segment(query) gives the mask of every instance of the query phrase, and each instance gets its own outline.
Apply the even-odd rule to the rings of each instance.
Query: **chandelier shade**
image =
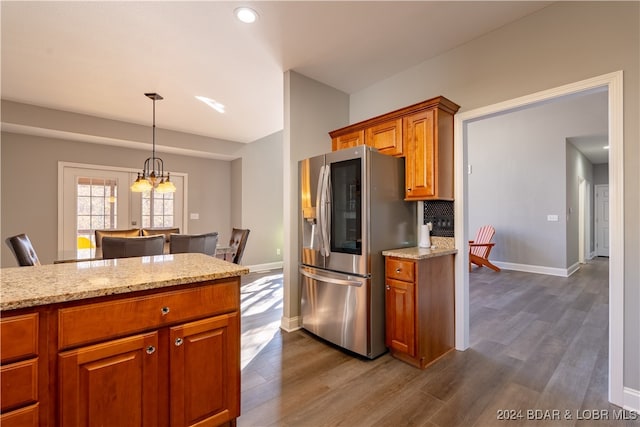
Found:
[[[172,193],[176,191],[176,187],[170,180],[170,174],[167,172],[165,176],[164,169],[163,160],[155,155],[155,102],[164,98],[156,93],[145,93],[145,95],[153,101],[153,115],[152,138],[152,155],[145,160],[142,171],[138,173],[137,178],[130,188],[132,192],[144,192],[154,190],[160,193]]]

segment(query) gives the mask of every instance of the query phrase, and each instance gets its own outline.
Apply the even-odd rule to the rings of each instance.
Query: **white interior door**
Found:
[[[78,251],[91,249],[94,244],[94,229],[105,229],[128,228],[131,221],[130,216],[130,194],[129,187],[132,180],[132,173],[128,171],[115,169],[111,170],[103,167],[87,165],[70,164],[60,163],[59,168],[59,188],[58,247],[58,259],[78,258]]]
[[[596,198],[595,202],[596,210],[595,217],[596,239],[596,256],[609,256],[609,185],[596,185],[595,188]]]

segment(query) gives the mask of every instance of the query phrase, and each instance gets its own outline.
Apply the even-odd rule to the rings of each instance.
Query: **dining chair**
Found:
[[[248,229],[241,229],[233,228],[232,231],[229,246],[232,248],[233,254],[232,262],[236,264],[240,264],[246,244],[250,230]]]
[[[104,237],[133,237],[140,236],[140,228],[134,228],[132,229],[111,229],[95,230],[95,245],[98,249],[102,247],[102,241]]]
[[[165,236],[161,235],[154,236],[126,237],[114,237],[106,236],[102,238],[102,258],[106,259],[123,258],[162,255],[163,253]]]
[[[180,228],[176,227],[167,227],[165,228],[142,228],[141,232],[143,236],[164,235],[166,240],[166,242],[170,242],[170,236],[173,234],[180,234]]]
[[[185,253],[202,253],[215,257],[218,238],[218,232],[211,232],[209,233],[193,235],[187,234],[170,234],[170,254]]]
[[[12,251],[20,267],[21,266],[37,266],[41,265],[35,250],[29,238],[26,234],[21,234],[9,237],[5,240],[7,244]]]

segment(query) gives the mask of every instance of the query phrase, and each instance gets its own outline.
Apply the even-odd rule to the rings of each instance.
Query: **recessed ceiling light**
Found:
[[[196,96],[194,97],[203,102],[212,108],[220,113],[225,113],[225,106],[222,104],[212,99],[206,97],[200,96]]]
[[[248,7],[239,7],[234,10],[234,13],[238,19],[242,22],[247,23],[252,23],[256,21],[258,15],[256,11]]]

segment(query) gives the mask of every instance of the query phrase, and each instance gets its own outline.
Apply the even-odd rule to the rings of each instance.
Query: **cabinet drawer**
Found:
[[[59,349],[90,343],[127,335],[176,323],[221,313],[239,310],[239,285],[237,280],[231,280],[188,289],[172,291],[132,298],[127,298],[60,309],[58,313],[58,345]]]
[[[2,346],[0,346],[0,359],[3,364],[8,361],[22,359],[38,355],[38,313],[22,315],[12,317],[2,318],[0,322],[0,335],[2,342]]]
[[[0,367],[0,386],[1,410],[4,411],[9,409],[16,408],[37,402],[37,391],[38,363],[37,359],[30,359],[30,360],[14,363]]]
[[[415,262],[406,260],[402,260],[393,258],[386,258],[386,277],[394,279],[409,282],[414,282],[415,275],[414,277]]]
[[[25,427],[30,426],[37,427],[39,424],[39,404],[35,404],[30,406],[6,413],[0,414],[0,424],[4,427]]]

